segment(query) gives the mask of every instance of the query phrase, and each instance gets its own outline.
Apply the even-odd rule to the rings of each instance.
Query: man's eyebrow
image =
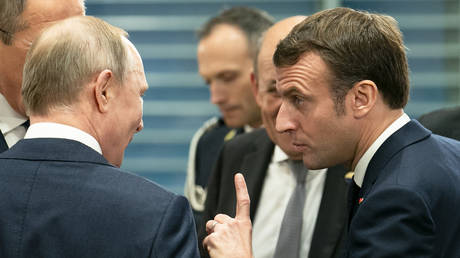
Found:
[[[239,73],[239,71],[238,70],[230,69],[228,70],[221,71],[215,76],[217,77],[221,77],[229,75],[234,75]]]
[[[283,96],[287,96],[291,95],[295,93],[300,93],[300,91],[294,86],[288,86],[289,88],[281,92],[281,93]]]

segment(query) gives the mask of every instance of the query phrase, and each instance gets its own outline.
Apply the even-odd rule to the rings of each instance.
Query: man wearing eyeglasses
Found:
[[[34,0],[2,0],[0,3],[0,54],[1,58],[0,69],[0,153],[8,149],[18,141],[24,137],[26,130],[28,118],[26,116],[21,96],[22,73],[26,54],[32,43],[42,30],[59,20],[78,15],[84,15],[85,11],[84,4],[84,0],[50,0],[46,1]]]

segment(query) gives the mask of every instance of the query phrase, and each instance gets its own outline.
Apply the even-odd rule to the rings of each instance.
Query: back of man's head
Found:
[[[355,83],[364,80],[371,80],[376,84],[386,103],[392,109],[402,108],[407,104],[409,92],[408,65],[401,33],[395,20],[389,16],[358,11],[347,8],[336,8],[323,11],[310,16],[294,28],[288,36],[280,42],[274,55],[274,62],[277,67],[292,66],[306,53],[314,52],[320,56],[332,72],[330,80],[331,89],[339,114],[343,109],[343,101],[348,90],[352,88]]]
[[[97,18],[88,16],[84,17],[73,17],[52,26],[43,32],[34,43],[27,55],[23,76],[22,93],[28,115],[47,115],[51,109],[59,107],[67,107],[78,101],[79,96],[85,83],[89,81],[92,75],[105,69],[111,70],[116,80],[123,82],[127,69],[129,57],[128,50],[122,38],[128,34],[121,29],[113,26]]]
[[[248,41],[249,51],[253,58],[255,55],[258,41],[261,36],[268,28],[274,24],[274,18],[264,11],[258,9],[247,7],[233,7],[222,11],[222,12],[208,20],[201,28],[198,32],[198,38],[200,40],[210,35],[214,28],[218,25],[225,24],[234,26],[241,30],[245,35]]]

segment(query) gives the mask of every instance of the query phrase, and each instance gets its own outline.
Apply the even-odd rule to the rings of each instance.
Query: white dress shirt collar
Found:
[[[1,130],[3,134],[7,134],[15,128],[23,124],[27,119],[27,118],[17,113],[9,104],[3,95],[0,92],[0,130]]]
[[[277,145],[275,145],[272,160],[272,162],[282,162],[288,160],[289,158],[285,152]]]
[[[360,159],[357,164],[354,171],[354,180],[356,184],[360,187],[362,187],[362,185],[366,171],[370,161],[376,152],[385,141],[394,133],[401,128],[407,123],[411,121],[407,114],[403,113],[399,118],[395,120],[392,124],[385,129],[382,133],[373,143],[366,151]]]
[[[243,129],[244,133],[248,133],[253,131],[255,128],[254,128],[249,125],[244,125]]]
[[[46,122],[42,122],[40,123],[35,123],[30,126],[24,138],[26,139],[35,138],[60,138],[74,140],[86,145],[96,151],[102,155],[102,151],[100,146],[94,137],[87,133],[77,128],[70,126],[62,124]]]

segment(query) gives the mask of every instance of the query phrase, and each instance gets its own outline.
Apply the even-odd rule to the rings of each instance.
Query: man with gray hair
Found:
[[[44,31],[32,45],[25,62],[22,92],[25,109],[32,123],[24,139],[0,155],[0,257],[198,257],[197,239],[191,210],[186,198],[174,194],[147,180],[119,169],[122,162],[124,151],[134,134],[143,129],[142,111],[143,101],[142,96],[148,87],[139,54],[124,31],[96,18],[80,16],[64,20]]]
[[[2,0],[0,3],[0,55],[2,59],[0,65],[0,153],[6,150],[24,137],[28,123],[23,104],[20,92],[23,68],[26,54],[35,38],[40,34],[41,30],[59,20],[69,17],[79,15],[85,15],[84,0],[49,0],[45,1],[37,0]]]

